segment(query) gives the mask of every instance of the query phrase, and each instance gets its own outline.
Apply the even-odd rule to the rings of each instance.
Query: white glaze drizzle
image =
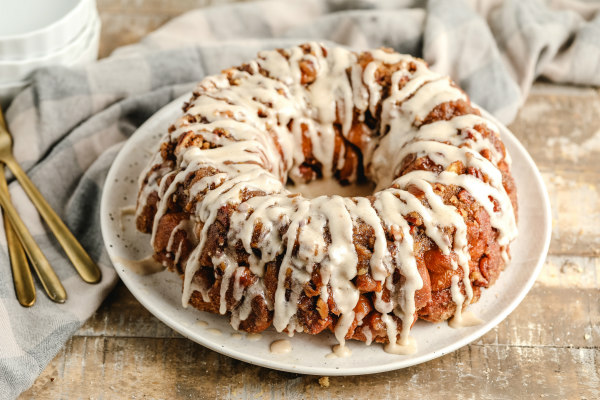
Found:
[[[116,261],[135,273],[139,275],[149,275],[163,271],[165,269],[163,265],[159,262],[154,259],[152,255],[139,260],[134,260],[122,257],[116,256]]]
[[[281,339],[283,340],[279,340],[273,341],[270,345],[270,352],[274,354],[285,354],[289,353],[292,349],[292,347],[290,341],[285,339]]]
[[[432,184],[457,185],[469,192],[486,210],[504,253],[516,233],[515,216],[496,163],[509,160],[473,127],[480,124],[496,134],[497,128],[483,117],[467,115],[423,125],[424,118],[441,103],[467,99],[466,95],[444,78],[429,70],[423,60],[380,50],[371,51],[372,60],[362,70],[356,54],[341,48],[326,49],[318,43],[310,43],[308,52],[298,46],[284,51],[264,51],[242,71],[236,70],[205,78],[198,86],[198,95],[162,143],[175,142],[192,133],[217,147],[208,149],[183,145],[176,147],[176,169],[166,166],[158,151],[140,179],[138,214],[152,192],[159,196],[152,232],[153,244],[160,219],[166,212],[172,197],[190,176],[200,170],[214,169],[185,190],[194,207],[191,218],[194,236],[184,220],[172,231],[167,250],[172,251],[174,233],[181,228],[198,240],[186,263],[182,304],[186,307],[193,291],[200,291],[205,302],[210,300],[207,290],[193,283],[210,228],[222,207],[232,206],[226,241],[232,246],[239,242],[249,255],[250,272],[262,278],[266,264],[282,257],[274,303],[266,305],[274,312],[274,328],[292,334],[303,329],[296,319],[298,299],[317,265],[324,285],[320,296],[326,301],[330,290],[340,315],[334,332],[342,350],[360,294],[352,281],[357,274],[358,257],[352,240],[353,230],[359,223],[372,227],[375,239],[369,272],[392,292],[389,303],[377,292],[373,303],[386,325],[390,352],[408,352],[412,348],[409,330],[415,315],[415,293],[423,284],[416,264],[410,227],[403,216],[416,211],[422,218],[426,233],[445,255],[456,254],[455,268],[462,268],[464,297],[456,275],[451,285],[452,300],[458,305],[455,320],[459,323],[462,306],[472,300],[465,222],[454,206],[445,204],[433,189]],[[356,109],[361,122],[367,109],[375,116],[381,103],[380,130],[374,133],[375,140],[365,140],[361,150],[367,177],[379,185],[370,199],[358,197],[320,196],[310,199],[301,195],[291,196],[284,183],[290,178],[298,185],[306,182],[299,168],[305,160],[301,142],[308,137],[312,143],[312,157],[321,164],[323,177],[329,179],[345,165],[343,159],[333,164],[336,130],[333,125],[339,118],[341,135],[348,137]],[[261,280],[244,289],[238,281],[243,270],[225,248],[210,257],[214,266],[222,266],[220,313],[231,311],[231,322],[235,329],[250,315],[252,299],[258,296],[268,303]],[[456,161],[479,170],[486,180],[453,172],[412,171],[398,178],[398,168],[405,155],[427,156],[446,170]],[[385,99],[375,75],[381,66],[401,65],[392,75],[390,95]],[[302,68],[308,65],[316,74],[310,85],[301,83]],[[417,186],[424,194],[427,205],[407,191],[409,186]],[[228,311],[226,296],[231,285],[237,306]],[[392,277],[396,268],[405,279],[402,288],[395,287]],[[399,341],[397,324],[391,312],[403,321]],[[374,339],[369,328],[362,329],[369,343]],[[389,247],[385,232],[393,232],[394,243]],[[243,201],[243,192],[261,192]],[[259,224],[261,229],[258,239],[252,237]],[[490,161],[479,154],[488,149]],[[454,231],[450,239],[444,228]],[[289,290],[285,289],[286,279],[292,284]],[[181,242],[175,260],[180,258]],[[327,230],[331,242],[324,239]]]
[[[351,356],[352,355],[352,351],[344,344],[338,344],[333,346],[332,347],[332,352],[327,354],[325,357],[328,358],[346,358]]]

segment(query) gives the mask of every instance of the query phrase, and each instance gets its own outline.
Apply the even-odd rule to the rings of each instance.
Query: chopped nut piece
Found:
[[[456,161],[452,163],[446,168],[447,171],[457,173],[455,174],[459,174],[462,173],[463,167],[463,165],[461,161]]]
[[[325,376],[326,377],[320,377],[318,381],[321,387],[328,387],[330,386],[329,377]]]

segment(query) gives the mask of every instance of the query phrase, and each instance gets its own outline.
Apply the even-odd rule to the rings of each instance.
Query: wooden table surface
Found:
[[[123,284],[119,283],[97,312],[75,335],[48,366],[22,399],[205,399],[219,398],[247,399],[270,398],[288,399],[413,398],[442,399],[505,399],[528,398],[563,399],[599,399],[600,393],[600,90],[591,88],[580,88],[537,83],[514,123],[509,127],[527,148],[542,172],[552,203],[553,230],[550,251],[541,275],[524,301],[507,319],[479,340],[453,353],[420,365],[396,371],[358,377],[330,377],[328,387],[320,377],[280,372],[250,365],[218,354],[180,336],[155,318],[138,303]],[[210,0],[97,0],[104,27],[100,55],[106,57],[116,46],[134,42],[172,17],[192,8],[217,2]]]

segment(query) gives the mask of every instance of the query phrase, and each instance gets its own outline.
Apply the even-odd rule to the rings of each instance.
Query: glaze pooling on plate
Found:
[[[373,292],[372,303],[386,327],[388,340],[393,349],[400,332],[399,345],[410,347],[408,329],[416,319],[415,295],[424,285],[416,262],[413,226],[406,220],[416,213],[423,221],[426,235],[451,262],[452,271],[463,270],[452,276],[450,291],[455,306],[454,323],[460,326],[462,309],[473,300],[467,218],[437,190],[438,186],[463,188],[487,213],[504,261],[508,262],[508,246],[517,234],[515,214],[499,164],[510,165],[510,159],[499,142],[497,126],[476,112],[428,122],[430,115],[443,104],[468,103],[468,97],[448,79],[431,71],[423,61],[410,56],[379,50],[358,54],[339,47],[326,48],[316,42],[282,51],[265,51],[245,66],[203,79],[181,117],[174,124],[142,176],[137,215],[141,220],[149,207],[156,207],[152,220],[151,242],[156,250],[159,224],[171,211],[174,196],[188,196],[183,209],[190,210],[171,231],[166,250],[176,266],[181,256],[181,243],[174,240],[182,229],[194,248],[185,262],[182,304],[186,308],[194,292],[199,292],[206,304],[214,300],[209,294],[210,285],[194,284],[201,267],[210,233],[223,207],[231,207],[226,244],[209,254],[213,266],[222,268],[218,311],[222,314],[231,313],[231,324],[236,330],[252,313],[256,299],[273,313],[274,329],[291,333],[305,329],[297,315],[303,289],[317,272],[321,281],[319,301],[336,310],[333,332],[342,347],[357,322],[357,308],[362,294],[353,281],[361,273],[354,235],[360,223],[373,232],[374,241],[368,269],[371,278],[384,288]],[[379,125],[362,136],[359,144],[365,176],[378,185],[371,197],[320,196],[310,199],[301,195],[291,196],[286,184],[289,178],[300,185],[316,178],[305,173],[307,158],[302,149],[308,137],[322,179],[330,179],[348,168],[348,159],[340,157],[338,135],[355,144],[356,127],[369,117],[378,116]],[[401,164],[407,156],[427,157],[437,166],[435,170],[417,169],[401,174]],[[280,262],[274,299],[269,299],[263,279],[268,263]],[[383,85],[378,78],[381,66],[394,66],[390,84]],[[246,249],[249,265],[240,262],[235,246],[239,243]],[[241,282],[246,266],[257,279],[245,287]],[[350,165],[349,182],[357,180],[358,166]],[[231,286],[236,305],[227,304]],[[394,280],[397,269],[403,278],[401,286]],[[367,53],[370,61],[363,66],[359,61]],[[370,329],[361,327],[362,333],[369,340]],[[305,69],[313,69],[307,85]],[[176,146],[171,156],[165,148]],[[155,206],[149,196],[159,196]],[[412,189],[418,190],[425,198],[419,198]],[[482,128],[492,134],[482,135]]]
[[[274,354],[285,354],[289,353],[292,349],[292,347],[290,341],[286,339],[280,339],[282,340],[277,340],[272,342],[270,345],[270,352]]]
[[[141,127],[125,144],[112,165],[105,183],[101,207],[102,232],[107,251],[121,279],[138,301],[160,320],[180,334],[212,350],[252,364],[295,373],[332,376],[369,374],[393,370],[419,364],[453,351],[479,338],[501,322],[523,299],[533,284],[543,264],[550,240],[551,220],[549,202],[541,176],[525,149],[507,129],[484,112],[485,117],[498,127],[503,140],[513,159],[513,175],[520,190],[519,205],[519,230],[528,234],[519,236],[511,245],[511,265],[479,301],[468,308],[485,322],[479,325],[455,330],[444,324],[431,324],[421,321],[416,322],[411,332],[418,346],[417,352],[410,355],[393,355],[382,351],[380,345],[347,344],[353,354],[348,358],[325,358],[336,341],[332,334],[324,333],[318,336],[297,335],[289,339],[295,349],[303,349],[283,355],[273,355],[268,350],[268,344],[282,337],[271,328],[260,334],[245,335],[245,340],[234,339],[229,335],[216,336],[207,334],[204,327],[195,324],[199,318],[224,332],[233,332],[228,321],[219,315],[181,308],[181,288],[172,272],[166,271],[157,274],[142,276],[135,273],[119,262],[117,257],[132,259],[151,252],[147,236],[136,233],[132,223],[126,225],[123,232],[117,219],[121,208],[129,205],[138,190],[123,179],[139,176],[142,168],[149,160],[148,148],[159,142],[158,132],[164,132],[181,112],[180,105],[191,96],[187,93],[159,111]]]

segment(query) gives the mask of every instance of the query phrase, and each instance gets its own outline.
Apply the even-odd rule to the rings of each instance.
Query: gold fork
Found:
[[[66,292],[59,279],[41,250],[31,235],[12,204],[8,195],[8,191],[0,190],[0,203],[5,213],[14,229],[16,234],[21,242],[42,285],[51,300],[62,304],[67,298]],[[16,288],[24,283],[18,281],[20,276],[18,272],[14,277]],[[18,266],[20,269],[24,266]]]
[[[22,169],[15,159],[12,153],[12,139],[5,125],[1,109],[0,110],[0,162],[3,162],[13,173],[60,244],[76,270],[84,281],[88,283],[96,283],[100,281],[101,277],[101,271],[67,227],[50,206]],[[14,222],[11,217],[11,222]]]
[[[0,163],[0,203],[3,209],[5,218],[4,223],[15,288],[18,301],[25,306],[32,306],[35,301],[35,290],[28,263],[22,251],[25,251],[44,289],[51,300],[62,304],[67,298],[65,290],[48,261],[19,216],[11,201],[4,173],[4,165]],[[6,129],[5,122],[0,109],[0,129]]]
[[[7,214],[5,213],[3,218],[8,250],[11,266],[16,295],[19,302],[22,306],[29,307],[35,303],[36,298],[34,285],[26,254],[18,236],[13,227]],[[4,165],[0,164],[0,191],[5,192],[10,201],[7,183],[4,173]]]

